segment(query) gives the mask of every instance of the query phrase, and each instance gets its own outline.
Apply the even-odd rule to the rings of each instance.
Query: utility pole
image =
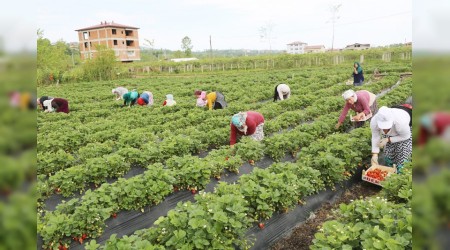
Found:
[[[339,9],[342,5],[343,4],[338,4],[336,5],[332,5],[330,9],[332,13],[332,16],[330,21],[332,22],[332,42],[331,51],[335,50],[334,49],[334,43],[335,29],[335,25],[336,21],[341,17],[337,16]]]
[[[212,58],[212,46],[211,35],[209,36],[210,48],[210,58]]]

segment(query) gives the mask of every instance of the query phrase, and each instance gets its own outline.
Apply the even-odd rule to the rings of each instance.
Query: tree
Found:
[[[181,47],[185,53],[186,57],[190,57],[192,55],[192,51],[193,45],[191,43],[191,39],[187,36],[186,36],[182,39],[182,43]]]
[[[97,53],[93,59],[86,60],[83,66],[83,71],[85,76],[85,80],[109,80],[113,79],[115,75],[114,73],[114,69],[117,63],[115,54],[112,49],[108,48],[104,45],[96,45]]]
[[[275,25],[271,22],[267,22],[265,26],[259,28],[260,39],[263,41],[267,41],[269,44],[269,48],[271,54],[272,51],[271,46],[272,38],[273,40],[272,33],[273,29]]]
[[[71,57],[69,51],[71,50],[68,44],[61,40],[56,42],[57,43],[52,44],[50,40],[46,38],[44,38],[44,34],[43,30],[39,29],[37,31],[38,40],[37,38],[37,78],[38,84],[49,83],[61,79],[63,74],[69,70],[71,64]]]

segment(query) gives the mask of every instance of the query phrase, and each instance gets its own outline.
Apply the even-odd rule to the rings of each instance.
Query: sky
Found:
[[[369,43],[374,46],[412,41],[412,0],[363,0],[353,1],[319,0],[309,1],[297,0],[175,0],[155,1],[151,0],[109,1],[67,1],[39,0],[36,7],[37,19],[37,28],[43,30],[44,36],[54,42],[61,40],[68,42],[77,42],[78,38],[75,30],[99,24],[104,21],[111,22],[137,27],[141,46],[145,44],[145,39],[153,40],[155,49],[163,48],[180,51],[182,38],[187,36],[191,39],[194,51],[201,51],[210,49],[209,38],[211,36],[212,49],[232,49],[285,50],[288,43],[296,41],[306,42],[310,45],[323,45],[327,48],[331,48],[333,31],[331,19],[332,15],[331,6],[342,4],[337,14],[338,18],[335,24],[335,33],[334,48],[341,48],[353,43]],[[272,31],[262,40],[260,31],[264,26]]]
[[[413,41],[413,50],[450,51],[450,14],[450,0],[361,0],[355,1],[339,0],[277,0],[175,0],[155,1],[151,0],[107,1],[80,1],[26,0],[9,2],[7,6],[2,6],[2,14],[0,18],[0,50],[15,51],[25,49],[36,50],[36,29],[44,30],[44,36],[54,42],[61,39],[67,42],[77,42],[77,34],[75,30],[108,21],[139,27],[140,45],[144,44],[145,39],[154,40],[154,47],[175,50],[181,49],[181,41],[184,36],[190,36],[194,51],[209,49],[209,36],[211,35],[213,49],[267,49],[286,50],[286,44],[295,41],[303,41],[310,45],[323,44],[327,48],[331,48],[332,37],[331,6],[341,4],[335,26],[335,34],[334,47],[339,48],[352,43],[370,43],[374,46]],[[266,40],[260,39],[259,28],[272,26],[271,44]]]

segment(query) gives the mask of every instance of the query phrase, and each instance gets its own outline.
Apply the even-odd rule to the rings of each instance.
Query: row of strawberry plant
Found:
[[[255,169],[251,174],[243,176],[239,179],[238,184],[232,184],[220,183],[216,189],[214,194],[206,194],[205,197],[210,197],[208,204],[214,204],[219,197],[232,194],[236,197],[241,197],[245,199],[248,209],[246,214],[250,221],[261,221],[260,227],[263,227],[262,220],[270,218],[275,211],[285,211],[291,207],[295,206],[304,197],[324,188],[323,181],[320,171],[313,169],[300,160],[295,163],[274,164],[265,170]],[[192,210],[188,210],[182,213],[178,210],[190,203],[179,204],[175,210],[171,217],[162,217],[155,223],[156,227],[140,231],[135,233],[152,244],[159,244],[166,247],[172,247],[173,242],[169,240],[175,237],[173,232],[181,231],[186,232],[184,240],[175,242],[175,248],[190,244],[195,248],[196,246],[194,242],[200,238],[204,239],[210,239],[215,237],[206,231],[201,237],[195,234],[195,230],[187,223],[174,223],[185,217],[190,218]],[[226,248],[235,244],[247,250],[249,242],[244,243],[234,237],[230,236],[227,240],[223,240]],[[207,228],[215,228],[217,222],[205,225]],[[335,168],[344,167],[343,160],[339,166],[331,166],[327,165],[328,168]],[[209,221],[205,217],[199,215],[197,218],[202,221]],[[197,199],[197,206],[201,206],[201,200]],[[215,215],[206,214],[208,218]],[[350,134],[345,136],[349,137],[355,134]],[[252,225],[247,223],[246,228]],[[234,228],[230,225],[230,229]],[[341,174],[343,177],[343,170]]]

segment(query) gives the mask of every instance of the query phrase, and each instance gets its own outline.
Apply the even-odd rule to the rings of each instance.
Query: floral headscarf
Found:
[[[232,119],[231,120],[232,123],[237,129],[245,134],[247,133],[247,127],[246,123],[247,113],[245,112],[240,112],[237,114],[233,115]]]

